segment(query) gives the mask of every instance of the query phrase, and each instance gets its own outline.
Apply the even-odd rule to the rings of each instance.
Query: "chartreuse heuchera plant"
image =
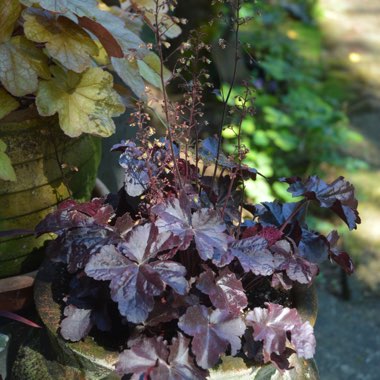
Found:
[[[227,157],[221,150],[221,135],[199,140],[200,130],[206,123],[202,109],[202,95],[210,86],[206,69],[210,47],[199,41],[197,33],[179,49],[180,55],[172,79],[183,91],[183,101],[171,101],[165,87],[163,31],[167,25],[159,17],[167,3],[158,1],[151,16],[160,66],[161,93],[147,104],[138,103],[136,112],[132,114],[131,125],[137,128],[137,141],[123,141],[112,149],[120,153],[119,163],[125,172],[125,184],[118,194],[80,204],[72,200],[66,201],[36,227],[37,234],[54,233],[58,237],[49,243],[47,250],[51,260],[61,262],[67,274],[67,294],[62,301],[64,308],[60,332],[64,339],[76,342],[91,334],[95,337],[102,331],[108,338],[107,344],[122,348],[115,370],[121,375],[131,375],[133,379],[205,379],[224,355],[238,356],[248,363],[271,363],[281,371],[289,370],[289,357],[294,353],[305,360],[313,357],[316,343],[311,324],[303,320],[294,307],[290,291],[295,286],[310,286],[318,273],[320,263],[326,260],[337,263],[348,273],[352,273],[353,265],[347,253],[339,250],[336,230],[325,236],[307,227],[307,211],[310,204],[329,210],[343,220],[351,231],[360,222],[353,186],[341,177],[328,184],[314,175],[305,180],[295,177],[281,179],[295,199],[292,203],[270,202],[251,204],[244,193],[244,181],[255,179],[261,173],[243,163],[247,152],[238,135],[235,152]],[[238,131],[246,114],[252,111],[253,102],[248,87],[234,105],[229,107],[226,95],[220,127],[224,125],[223,117],[227,114],[241,115]],[[242,21],[239,15],[241,2],[231,2],[236,35]],[[166,136],[159,138],[151,116],[152,112],[166,129]]]
[[[155,1],[121,1],[119,6],[108,7],[103,1],[91,0],[9,0],[0,2],[0,120],[16,109],[36,109],[42,117],[57,115],[61,129],[70,137],[76,137],[84,133],[105,137],[109,136],[116,130],[113,118],[124,113],[126,103],[130,102],[130,98],[146,99],[145,86],[161,87],[159,58],[139,36],[144,23],[150,25]],[[16,181],[15,174],[7,155],[5,143],[0,139],[0,179]],[[158,19],[165,25],[171,22],[172,26],[162,34],[164,38],[175,38],[181,31],[180,27],[166,15],[167,8],[160,8]],[[116,73],[128,88],[119,85],[115,88],[112,72]],[[169,74],[164,67],[163,74],[166,82]]]

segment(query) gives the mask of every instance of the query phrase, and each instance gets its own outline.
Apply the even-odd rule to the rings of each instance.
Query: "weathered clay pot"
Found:
[[[85,134],[79,138],[72,139],[64,135],[59,126],[56,118],[41,118],[37,113],[30,110],[15,111],[0,121],[0,137],[7,145],[7,151],[16,173],[17,181],[13,182],[0,180],[0,231],[16,229],[33,230],[36,224],[55,208],[59,202],[69,197],[70,193],[77,199],[89,199],[93,188],[100,159],[100,140]],[[32,233],[24,235],[0,238],[0,278],[8,277],[30,272],[37,268],[43,257],[43,253],[40,249],[48,236],[46,235],[36,239]]]
[[[113,371],[119,352],[107,350],[94,342],[93,338],[87,337],[84,341],[73,343],[65,341],[59,334],[59,326],[62,314],[62,306],[59,300],[62,296],[59,282],[64,270],[62,264],[53,263],[45,261],[38,273],[35,285],[35,302],[37,310],[50,335],[52,343],[61,359],[63,364],[81,372],[86,379],[120,379]],[[277,380],[281,379],[298,380],[319,380],[318,372],[314,362],[298,359],[294,354],[291,361],[295,368],[282,376],[270,366],[247,366],[242,359],[229,357],[224,358],[223,363],[218,367],[211,371],[210,380],[231,380],[235,379],[244,380],[262,380],[266,379]],[[294,306],[297,307],[303,318],[314,324],[316,319],[317,309],[316,288],[296,287],[293,294],[294,298]]]

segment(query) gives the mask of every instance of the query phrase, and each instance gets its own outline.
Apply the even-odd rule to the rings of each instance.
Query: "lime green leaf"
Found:
[[[70,70],[80,73],[90,66],[91,62],[91,55],[98,55],[98,48],[91,38],[82,28],[66,17],[60,17],[56,18],[52,13],[36,9],[29,9],[23,12],[23,16],[25,20],[24,25],[25,36],[32,41],[42,43],[46,43],[45,47],[49,55],[61,63],[65,67]]]
[[[17,36],[0,45],[0,79],[5,88],[14,96],[23,96],[27,94],[33,93],[37,90],[38,84],[38,76],[46,79],[50,76],[47,62],[47,58],[40,49],[36,48],[34,44],[22,36]]]
[[[150,52],[141,60],[136,61],[141,75],[147,82],[160,89],[162,89],[161,79],[160,75],[161,71],[161,65],[160,60],[158,56],[152,52]],[[171,77],[171,72],[163,66],[163,73],[164,81],[166,84]]]
[[[10,95],[3,89],[0,88],[0,119],[4,117],[11,112],[19,107],[19,104],[17,100]]]
[[[123,113],[125,109],[118,94],[113,88],[113,78],[111,74],[102,70],[101,68],[89,68],[84,73],[80,74],[70,71],[66,73],[60,68],[56,66],[51,68],[54,78],[48,81],[41,81],[37,93],[36,102],[39,113],[43,116],[50,116],[58,112],[60,125],[63,130],[68,136],[73,137],[79,136],[82,133],[88,133],[104,137],[110,136],[115,130],[115,126],[112,117],[117,116]]]
[[[111,60],[114,69],[123,81],[133,92],[139,99],[145,99],[145,85],[143,80],[140,74],[139,69],[135,61],[130,61],[126,58],[118,58],[112,57]]]
[[[10,159],[6,153],[5,153],[7,146],[1,139],[0,142],[0,179],[10,181],[16,181],[16,175],[11,163]]]
[[[0,43],[4,42],[10,39],[11,36],[14,29],[14,26],[21,12],[21,6],[18,0],[10,0],[1,2],[0,7],[0,26],[1,24],[0,33]]]

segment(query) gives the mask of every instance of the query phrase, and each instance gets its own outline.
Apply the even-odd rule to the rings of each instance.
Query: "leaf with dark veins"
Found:
[[[250,271],[257,275],[267,276],[272,275],[275,271],[279,269],[285,260],[282,255],[278,255],[271,252],[268,248],[268,244],[267,240],[259,236],[255,236],[248,238],[239,240],[231,245],[231,252],[239,261],[246,273]]]
[[[90,226],[94,224],[104,226],[108,224],[108,222],[114,211],[111,205],[105,204],[103,199],[95,198],[89,202],[83,203],[78,203],[74,200],[67,200],[59,204],[57,210],[51,213],[47,216],[36,226],[35,231],[38,236],[44,233],[53,232],[58,234],[67,229],[78,227]]]
[[[213,257],[221,252],[226,254],[228,247],[228,243],[227,236],[224,232],[226,227],[218,211],[205,208],[197,211],[192,215],[192,224],[194,231],[196,248],[200,256],[203,260],[213,259]]]
[[[307,199],[317,201],[321,207],[328,208],[338,215],[348,226],[350,230],[357,228],[357,224],[361,222],[357,209],[358,202],[355,197],[353,185],[344,179],[344,177],[339,177],[329,185],[317,176],[310,176],[304,183],[300,178],[296,177],[282,179],[282,181],[290,184],[288,191],[294,196],[303,196]]]
[[[266,303],[267,309],[258,307],[254,309],[247,314],[246,321],[247,325],[253,327],[253,336],[256,341],[263,341],[264,362],[271,361],[271,354],[274,353],[281,356],[285,353],[286,347],[286,343],[288,339],[287,333],[290,333],[290,342],[295,349],[298,355],[306,359],[310,359],[314,356],[315,350],[315,339],[312,328],[309,322],[303,322],[298,314],[296,309],[290,309],[276,304]]]
[[[163,282],[164,282],[177,292],[178,294],[183,295],[187,294],[189,287],[188,281],[185,279],[186,273],[186,268],[182,265],[176,262],[167,260],[161,261],[156,261],[150,264],[153,269],[158,273]]]
[[[196,305],[188,308],[186,312],[179,320],[178,324],[179,328],[187,334],[193,337],[191,346],[192,351],[195,355],[197,364],[202,368],[207,369],[213,366],[218,362],[220,355],[224,353],[230,344],[231,348],[231,354],[235,356],[241,346],[241,342],[240,338],[244,333],[246,326],[241,318],[232,315],[226,310],[215,310],[209,309],[202,305]]]
[[[231,314],[236,316],[240,314],[243,309],[247,306],[247,299],[241,281],[236,278],[236,275],[227,268],[226,268],[221,271],[219,276],[216,279],[213,272],[209,269],[208,269],[199,276],[196,286],[201,292],[208,295],[213,306],[218,309],[228,310]]]
[[[118,305],[120,313],[133,323],[142,323],[147,319],[149,314],[154,309],[154,296],[160,295],[168,284],[173,290],[181,294],[185,294],[188,288],[188,284],[185,278],[186,270],[181,264],[169,261],[156,261],[151,263],[145,262],[151,257],[144,246],[136,243],[137,244],[130,244],[126,250],[130,258],[125,257],[115,246],[104,246],[99,253],[91,257],[85,269],[87,275],[97,280],[110,280],[111,297]],[[145,226],[139,226],[135,235],[131,234],[131,239],[141,238],[140,232],[146,231]],[[145,239],[145,247],[149,244]],[[132,261],[131,257],[138,262]]]
[[[169,232],[174,236],[179,238],[178,245],[178,250],[185,250],[189,247],[194,235],[191,226],[191,216],[189,207],[181,205],[180,200],[176,198],[157,205],[152,208],[152,213],[158,216],[158,217],[155,223],[158,228],[160,233],[165,233]]]
[[[314,263],[318,264],[322,262],[328,258],[329,246],[324,236],[314,232],[308,230],[304,228],[302,230],[302,236],[298,246],[300,255],[307,260]]]
[[[87,336],[93,325],[91,321],[91,309],[80,309],[73,305],[67,305],[64,310],[64,317],[61,323],[61,328],[60,332],[64,339],[72,341],[78,341],[82,339]]]
[[[161,294],[165,286],[158,273],[153,270],[149,265],[139,265],[131,261],[120,253],[114,246],[105,246],[99,253],[91,257],[85,269],[87,275],[97,280],[110,280],[111,298],[118,303],[118,308],[121,314],[127,318],[129,322],[140,323],[146,320],[150,312],[154,306],[154,297]]]
[[[154,257],[155,257],[156,253],[154,247],[158,233],[158,231],[154,224],[150,223],[146,223],[145,225],[141,225],[134,228],[130,231],[126,237],[126,242],[120,244],[118,248],[123,254],[131,260],[138,263],[142,263]]]
[[[115,366],[116,367],[116,371],[121,377],[125,374],[133,374],[130,380],[138,380],[150,374],[154,367],[159,366],[161,362],[166,362],[169,353],[167,346],[161,337],[155,338],[147,338],[142,336],[138,341],[134,343],[132,347],[124,351],[119,355],[119,359]]]
[[[173,236],[178,238],[180,242],[173,240],[177,245],[177,249],[182,250],[187,250],[194,237],[197,250],[200,256],[204,260],[213,259],[215,255],[219,257],[228,251],[228,237],[224,232],[226,227],[218,211],[204,208],[197,211],[191,215],[190,202],[180,197],[180,199],[176,198],[153,207],[152,212],[157,215],[156,225],[161,233],[166,233],[170,232]]]
[[[289,278],[302,284],[307,284],[311,283],[315,276],[318,274],[319,270],[318,265],[311,262],[298,255],[298,252],[293,253],[292,248],[289,242],[285,240],[281,240],[271,247],[272,252],[280,257],[283,257],[283,263],[277,268],[280,270],[284,270]]]
[[[132,374],[131,380],[136,380],[150,376],[153,379],[178,380],[202,380],[206,378],[207,372],[202,371],[196,367],[193,360],[189,354],[189,346],[190,340],[179,333],[177,338],[173,338],[172,343],[169,347],[162,337],[154,338],[149,338],[143,337],[134,343],[131,348],[124,351],[119,355],[119,360],[116,364],[116,372],[120,375]]]
[[[89,227],[75,228],[69,230],[64,234],[49,243],[47,250],[49,257],[54,261],[59,262],[63,262],[67,264],[67,268],[70,273],[75,273],[78,269],[82,269],[87,263],[91,256],[99,251],[104,245],[115,244],[119,243],[121,240],[120,236],[111,229],[95,225]]]

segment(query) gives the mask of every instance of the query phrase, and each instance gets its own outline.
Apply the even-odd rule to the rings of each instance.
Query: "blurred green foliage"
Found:
[[[361,161],[345,157],[343,147],[353,141],[361,140],[361,136],[350,129],[347,116],[343,110],[347,92],[339,79],[334,79],[329,73],[322,60],[322,41],[321,32],[313,18],[314,2],[305,0],[291,1],[276,0],[278,1],[245,2],[241,11],[241,17],[252,18],[241,26],[241,53],[248,75],[247,80],[255,95],[255,116],[246,116],[242,125],[243,143],[250,150],[245,162],[255,167],[264,175],[270,178],[298,175],[321,174],[323,164],[345,167],[349,169],[361,168],[366,165]],[[287,199],[286,186],[276,183],[270,187],[265,182],[246,185],[248,194],[253,197],[264,192]],[[230,153],[235,151],[237,126],[232,123],[225,127],[223,134],[225,150]],[[244,92],[244,87],[239,85],[237,80],[230,99],[230,106],[235,103],[238,96]],[[227,94],[229,85],[226,81],[221,87],[221,93]]]

